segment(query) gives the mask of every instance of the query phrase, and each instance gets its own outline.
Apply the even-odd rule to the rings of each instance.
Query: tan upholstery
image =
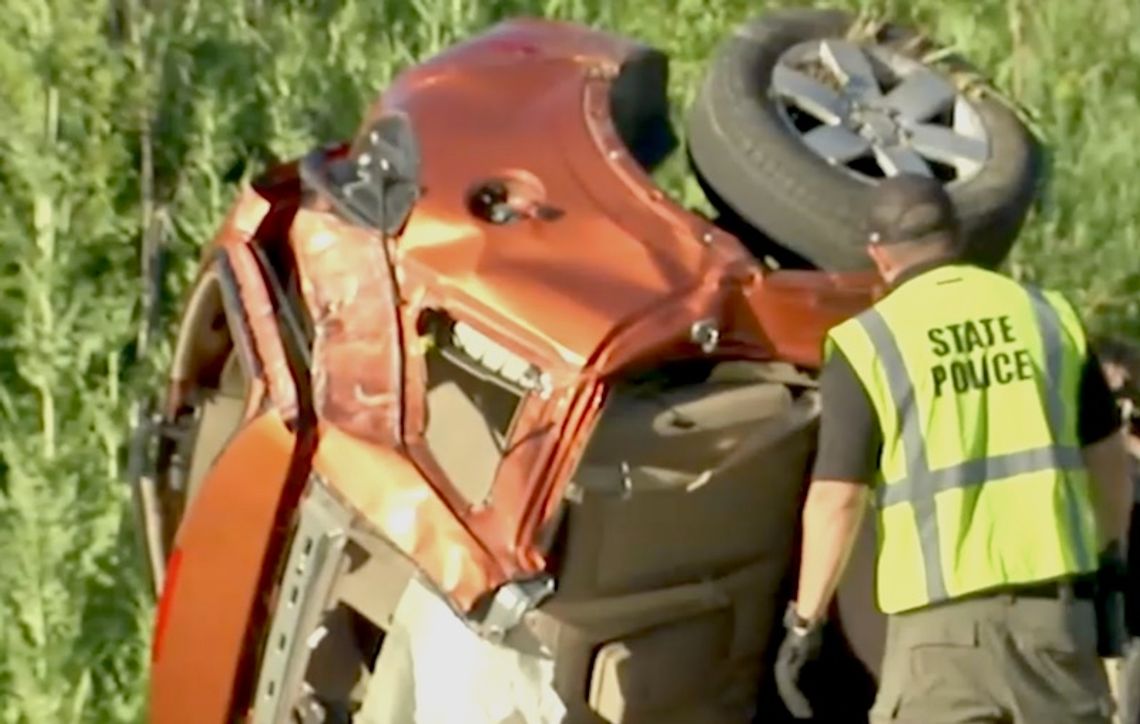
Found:
[[[611,402],[573,480],[564,523],[564,547],[558,575],[559,595],[570,598],[609,595],[673,585],[729,570],[767,555],[786,559],[796,523],[798,502],[814,443],[818,401],[809,393],[795,400],[786,386],[762,382],[704,384],[668,391],[648,397],[616,396]]]
[[[432,454],[449,479],[468,502],[479,505],[486,501],[504,453],[507,433],[520,401],[518,396],[490,382],[479,379],[442,359],[438,353],[432,352],[426,356],[430,385],[427,395],[427,424],[425,439]]]
[[[231,351],[221,372],[218,390],[202,390],[204,399],[199,409],[199,421],[195,435],[188,474],[188,487],[187,500],[192,500],[199,486],[223,448],[241,424],[246,406],[246,383],[237,354]]]
[[[555,686],[568,709],[567,723],[672,721],[683,724],[691,712],[692,721],[739,722],[754,696],[761,669],[761,657],[772,626],[767,611],[785,564],[781,561],[763,561],[744,567],[724,577],[647,592],[573,602],[554,599],[526,617],[526,628],[555,655]]]
[[[730,648],[733,626],[732,609],[724,608],[662,626],[604,645],[598,650],[592,666],[589,699],[594,709],[607,721],[631,721],[639,715],[651,717],[669,709],[673,701],[697,701],[714,685],[718,670]]]
[[[648,393],[616,389],[570,485],[555,556],[558,585],[555,595],[528,619],[534,634],[555,653],[557,688],[570,710],[569,722],[742,722],[759,680],[763,650],[778,614],[779,589],[792,557],[799,505],[815,440],[819,398],[812,390],[794,397],[789,387],[738,372],[714,377],[707,382]]]

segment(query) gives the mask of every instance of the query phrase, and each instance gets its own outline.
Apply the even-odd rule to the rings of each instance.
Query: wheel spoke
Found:
[[[772,87],[775,93],[825,123],[837,123],[844,117],[847,111],[845,103],[838,93],[806,74],[782,64],[777,64],[773,72]]]
[[[956,92],[953,86],[939,74],[929,70],[922,70],[911,75],[886,95],[883,102],[908,120],[916,122],[924,121],[952,106],[956,98]]]
[[[866,153],[870,148],[870,142],[861,136],[841,126],[821,126],[801,136],[803,141],[817,154],[834,164],[844,164]]]
[[[848,41],[836,40],[828,40],[821,43],[821,59],[843,84],[847,92],[854,97],[868,101],[881,99],[882,95],[878,80],[868,58],[858,46]]]
[[[933,176],[932,170],[923,158],[912,149],[901,146],[882,147],[876,146],[874,150],[877,161],[887,176],[891,177],[903,174],[915,174],[923,176]]]
[[[945,127],[931,124],[922,124],[912,130],[911,144],[916,151],[926,157],[945,164],[953,166],[962,174],[970,173],[980,168],[988,158],[988,145],[983,141],[965,136]]]

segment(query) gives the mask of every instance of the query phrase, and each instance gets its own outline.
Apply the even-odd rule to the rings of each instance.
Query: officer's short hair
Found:
[[[873,193],[867,216],[868,241],[872,244],[881,245],[908,243],[938,242],[953,246],[957,245],[960,232],[960,222],[953,202],[940,181],[931,177],[909,174],[886,178],[880,182]]]

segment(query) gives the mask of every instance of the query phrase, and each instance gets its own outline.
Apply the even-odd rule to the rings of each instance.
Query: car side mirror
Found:
[[[356,140],[345,156],[329,162],[319,150],[310,154],[300,163],[300,173],[303,184],[326,194],[340,213],[356,223],[374,228],[386,236],[394,234],[403,228],[420,196],[420,180],[421,160],[419,144],[409,117],[404,112],[388,111],[380,115]]]

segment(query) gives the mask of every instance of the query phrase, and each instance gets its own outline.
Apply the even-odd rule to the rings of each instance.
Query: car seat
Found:
[[[815,440],[820,400],[814,390],[797,390],[765,378],[765,365],[728,363],[714,369],[706,380],[646,392],[634,386],[616,386],[568,489],[554,552],[558,588],[551,598],[527,618],[528,627],[555,658],[555,686],[568,706],[570,722],[712,722],[747,721],[762,668],[762,659],[782,602],[779,590],[792,559],[799,508]]]

